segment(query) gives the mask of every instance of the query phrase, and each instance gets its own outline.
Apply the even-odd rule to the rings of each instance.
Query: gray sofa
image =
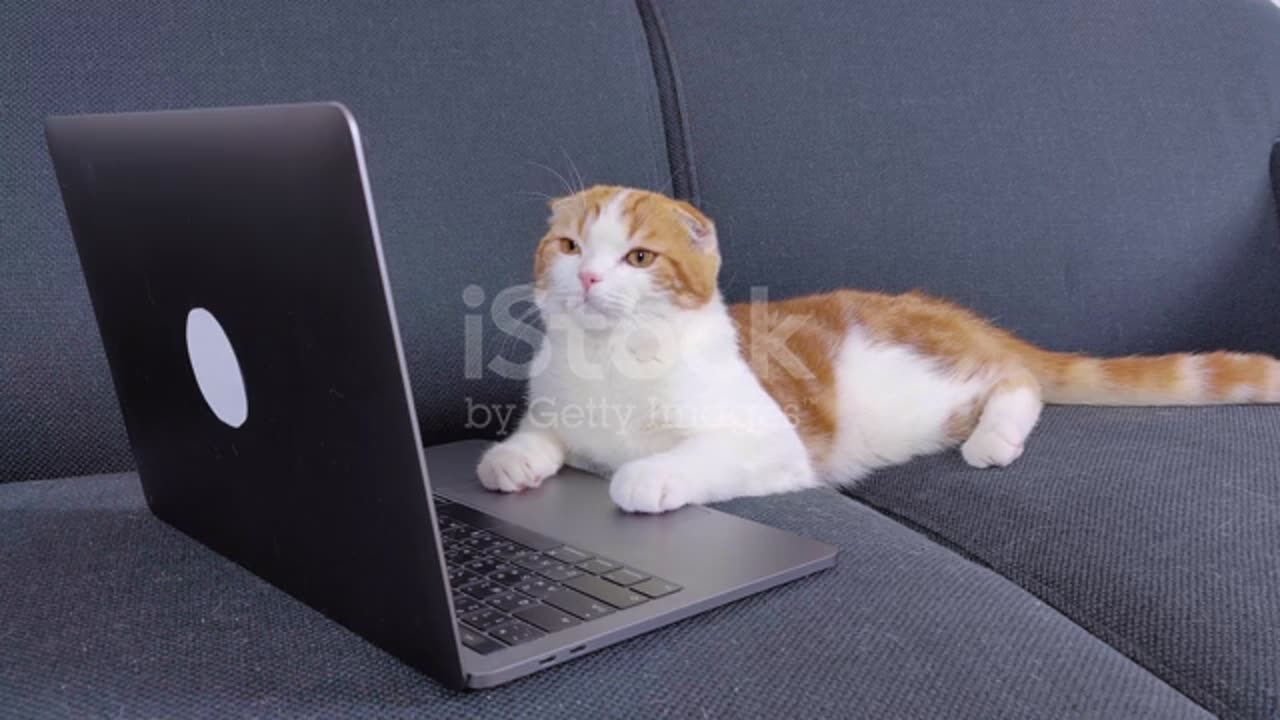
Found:
[[[341,99],[360,118],[425,443],[470,437],[465,402],[513,402],[521,387],[495,376],[464,380],[462,342],[468,285],[495,291],[526,281],[545,206],[567,177],[671,190],[717,219],[726,256],[723,289],[734,300],[763,285],[773,298],[841,286],[897,291],[917,287],[958,301],[1049,348],[1111,354],[1223,348],[1280,353],[1280,249],[1275,188],[1280,169],[1280,11],[1264,0],[909,2],[653,0],[428,3],[67,2],[12,0],[0,8],[0,717],[411,717],[1280,717],[1280,408],[1128,409],[1050,408],[1021,460],[1004,471],[975,471],[946,454],[873,476],[844,495],[826,490],[726,503],[722,508],[840,546],[838,568],[490,692],[451,693],[158,521],[146,512],[40,130],[46,113]],[[490,332],[486,357],[528,351]]]

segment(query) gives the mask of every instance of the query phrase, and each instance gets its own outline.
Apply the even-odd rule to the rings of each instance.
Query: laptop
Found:
[[[422,447],[357,127],[345,107],[334,103],[52,117],[46,123],[47,140],[148,506],[157,517],[406,662],[453,688],[484,688],[514,679],[834,565],[834,548],[698,505],[655,517],[625,514],[610,503],[606,480],[569,468],[532,493],[493,494],[480,487],[473,470],[487,443],[478,440]]]

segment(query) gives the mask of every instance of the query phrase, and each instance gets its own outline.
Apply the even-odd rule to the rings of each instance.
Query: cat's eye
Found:
[[[636,248],[627,253],[624,260],[630,265],[637,268],[646,268],[652,265],[656,259],[658,253],[642,248]]]
[[[580,253],[581,249],[578,243],[574,240],[566,237],[559,238],[560,251],[571,255]]]

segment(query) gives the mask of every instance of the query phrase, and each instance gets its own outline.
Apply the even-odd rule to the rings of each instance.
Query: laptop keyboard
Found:
[[[681,590],[680,586],[588,551],[572,547],[437,496],[435,502],[461,641],[475,652],[485,654],[530,641]]]

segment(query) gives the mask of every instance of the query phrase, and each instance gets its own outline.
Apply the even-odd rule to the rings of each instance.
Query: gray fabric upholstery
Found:
[[[955,454],[932,457],[872,476],[854,490],[855,496],[946,541],[1029,590],[1206,707],[1225,717],[1280,718],[1280,407],[1231,407],[1194,409],[1049,408],[1022,458],[1005,470],[972,470]]]
[[[1266,1],[801,3],[654,0],[647,41],[636,5],[548,0],[514,11],[508,3],[106,2],[16,0],[0,7],[0,481],[105,471],[132,465],[40,131],[46,113],[338,99],[360,118],[424,435],[434,443],[492,429],[467,427],[464,401],[507,402],[519,395],[516,381],[463,379],[463,315],[484,312],[499,291],[526,279],[548,196],[582,179],[666,188],[676,170],[719,224],[731,299],[766,284],[772,297],[848,285],[901,291],[909,286],[958,300],[1054,349],[1131,353],[1220,347],[1280,352],[1280,235],[1267,155],[1280,134],[1280,13]],[[968,470],[953,455],[929,459],[870,478],[853,492],[879,512],[829,493],[804,493],[728,504],[732,510],[842,547],[838,569],[488,693],[446,691],[157,521],[146,512],[132,476],[11,484],[0,487],[0,716],[1228,717],[1280,716],[1280,492],[1276,480],[1280,410],[1051,410],[1018,465],[1001,472]],[[485,319],[482,359],[527,352]],[[479,312],[462,295],[480,285],[486,301]]]
[[[11,484],[0,487],[0,583],[5,618],[0,627],[0,716],[227,717],[704,717],[1205,718],[1208,714],[1144,670],[1007,581],[833,491],[811,492],[726,504],[734,512],[836,544],[842,549],[837,568],[492,691],[464,694],[447,691],[148,515],[134,476]]]
[[[518,396],[518,385],[489,373],[483,381],[463,382],[463,287],[478,283],[491,299],[504,288],[527,281],[546,212],[544,195],[560,194],[566,188],[557,177],[666,187],[669,176],[652,69],[638,13],[630,2],[584,4],[570,0],[539,2],[535,11],[513,12],[508,3],[323,3],[51,2],[23,0],[0,7],[0,304],[0,481],[132,468],[107,369],[43,140],[42,123],[45,114],[333,99],[347,102],[361,123],[386,252],[424,432],[436,442],[465,435],[464,396],[483,402]],[[492,357],[499,339],[489,326],[487,350]],[[512,341],[505,355],[516,356],[525,346]]]
[[[744,299],[750,286],[767,284],[771,298],[843,286],[900,291],[916,287],[960,301],[1033,340],[1060,349],[1121,353],[1226,347],[1280,352],[1280,315],[1257,311],[1280,300],[1280,239],[1268,175],[1268,154],[1280,130],[1280,11],[1265,1],[1101,2],[1094,0],[877,3],[813,0],[798,5],[764,0],[659,1],[677,66],[704,210],[718,221],[729,296]]]

